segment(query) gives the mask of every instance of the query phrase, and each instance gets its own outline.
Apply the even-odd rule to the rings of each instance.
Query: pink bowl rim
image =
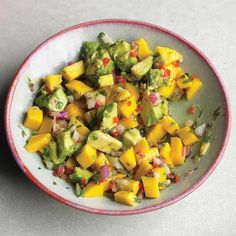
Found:
[[[211,174],[218,164],[221,159],[226,147],[229,138],[231,125],[231,116],[229,99],[222,81],[218,73],[213,65],[207,57],[195,46],[187,40],[173,32],[163,27],[158,26],[153,24],[140,21],[136,20],[116,19],[103,19],[83,23],[70,27],[61,31],[50,37],[33,50],[20,66],[12,82],[11,83],[6,102],[4,118],[6,135],[10,148],[17,163],[22,170],[29,179],[46,193],[62,203],[77,209],[88,212],[97,214],[106,215],[118,216],[139,214],[148,212],[160,209],[170,205],[180,200],[188,195],[199,187]],[[153,30],[158,31],[176,39],[188,47],[204,60],[209,67],[213,73],[215,77],[223,96],[224,101],[226,109],[226,125],[224,135],[224,140],[221,146],[216,158],[214,162],[205,175],[200,178],[197,182],[181,194],[174,198],[160,204],[139,209],[123,210],[106,210],[88,207],[75,203],[62,197],[49,189],[37,180],[32,174],[29,169],[25,166],[20,157],[17,151],[13,141],[12,134],[10,128],[10,111],[13,97],[15,89],[21,73],[24,69],[28,62],[35,53],[48,43],[61,35],[79,28],[84,28],[101,24],[123,24],[134,25],[148,28]]]

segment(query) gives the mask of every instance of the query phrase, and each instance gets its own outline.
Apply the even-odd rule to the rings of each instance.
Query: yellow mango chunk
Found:
[[[202,86],[203,85],[201,81],[199,79],[195,78],[192,80],[192,85],[191,87],[186,89],[186,95],[188,100],[190,100],[197,92]]]
[[[87,136],[90,132],[90,131],[82,122],[78,120],[74,117],[73,117],[70,119],[69,126],[70,127],[74,125],[76,125],[76,130],[79,134],[83,136]]]
[[[136,166],[136,160],[133,147],[130,148],[125,150],[121,155],[119,159],[120,161],[125,167],[128,171],[132,169]]]
[[[161,60],[164,66],[165,65],[170,64],[176,61],[182,62],[183,60],[183,56],[175,50],[170,48],[157,46],[156,51],[160,54]]]
[[[115,201],[129,206],[135,207],[137,204],[137,200],[136,202],[137,197],[136,196],[133,192],[123,191],[119,191],[115,193],[114,196]]]
[[[166,142],[162,144],[160,148],[160,156],[163,160],[164,158],[165,163],[170,167],[173,168],[173,164],[171,159],[170,158],[171,147],[170,146],[168,142]]]
[[[145,154],[149,152],[149,146],[147,142],[146,138],[143,138],[135,145],[134,150],[136,157],[136,159],[138,163],[139,165],[141,161],[145,155]]]
[[[146,175],[149,171],[151,171],[153,167],[152,166],[152,165],[147,162],[144,160],[143,160],[140,165],[136,173],[135,174],[133,179],[136,180],[140,180],[142,176]]]
[[[169,64],[169,65],[164,66],[164,69],[166,69],[170,70],[170,79],[174,79],[178,78],[184,74],[182,68],[178,66],[179,67],[174,66],[173,64]]]
[[[159,183],[161,183],[165,181],[166,179],[166,172],[165,167],[157,167],[159,168],[154,168],[153,171],[154,173],[158,173],[159,177],[158,175],[158,179],[157,177]]]
[[[48,116],[44,116],[43,119],[42,123],[38,131],[38,134],[42,134],[51,133],[52,128],[53,124],[53,120],[49,117]]]
[[[124,117],[120,120],[119,124],[123,125],[126,129],[134,128],[138,126],[138,124],[137,117],[133,115],[129,116],[128,118]]]
[[[125,85],[125,89],[127,89],[131,94],[132,95],[135,97],[137,103],[138,99],[139,101],[140,93],[138,87],[135,86],[129,83],[126,83]]]
[[[142,179],[145,195],[148,198],[158,198],[160,195],[158,184],[158,179],[156,178],[143,176]]]
[[[84,116],[84,110],[79,106],[78,102],[74,102],[70,104],[68,104],[65,108],[65,110],[67,113],[68,118],[72,119],[70,118],[74,117],[80,117],[82,120]]]
[[[159,93],[163,96],[167,98],[171,96],[170,95],[174,92],[176,85],[176,81],[174,80],[172,80],[170,84],[171,85],[164,85],[157,89]]]
[[[51,134],[47,133],[49,134],[40,134],[32,136],[30,138],[28,142],[25,146],[25,149],[29,152],[31,153],[39,151],[39,150],[44,148],[45,147],[51,142],[52,138]]]
[[[113,75],[111,74],[107,74],[109,75],[105,75],[99,76],[98,82],[100,87],[112,86],[114,83]]]
[[[179,128],[179,125],[178,124],[172,117],[168,116],[164,116],[162,120],[159,121],[159,122],[166,131],[172,135],[174,135]]]
[[[116,182],[118,190],[128,191],[129,192],[133,192],[134,194],[138,194],[137,193],[139,189],[139,181],[130,180],[126,179],[120,179],[116,180]]]
[[[65,85],[68,89],[69,90],[75,94],[76,99],[78,99],[84,95],[84,94],[88,92],[93,91],[93,88],[92,88],[88,86],[82,82],[78,80],[73,80],[65,84]]]
[[[165,136],[167,132],[161,125],[157,123],[158,124],[156,124],[149,128],[149,129],[146,135],[147,142],[150,143],[155,142],[160,140]]]
[[[97,171],[101,170],[99,169],[106,164],[109,164],[109,162],[105,155],[106,154],[100,153],[102,154],[99,154],[95,161],[93,165],[93,168],[97,170]]]
[[[85,169],[86,169],[92,165],[95,161],[97,156],[97,152],[95,148],[94,148],[88,144],[85,144],[82,149],[80,153],[78,154],[80,155],[77,155],[76,159],[79,164]]]
[[[63,69],[62,74],[65,79],[65,80],[69,81],[73,80],[77,78],[83,74],[84,74],[85,70],[85,66],[83,61],[81,59],[81,61],[74,63],[73,64],[68,66]]]
[[[56,74],[54,75],[50,75],[48,76],[44,79],[46,87],[51,91],[51,92],[60,87],[60,85],[62,81],[62,75],[60,74]]]
[[[91,183],[87,184],[85,188],[84,187],[83,197],[87,198],[92,197],[102,197],[104,192],[104,185],[103,183],[99,184],[93,183],[95,182],[89,182]]]
[[[201,146],[200,147],[199,155],[202,156],[204,156],[207,152],[210,146],[210,142],[202,142]]]
[[[177,133],[180,138],[184,144],[184,145],[188,146],[193,144],[199,141],[199,140],[196,135],[192,132],[191,131],[190,127],[188,126],[186,126],[182,128],[177,131]]]
[[[131,96],[130,98],[124,101],[118,103],[118,110],[120,114],[124,117],[128,117],[135,111],[136,107],[136,101],[134,96]]]
[[[33,130],[37,130],[41,125],[43,120],[43,111],[36,106],[33,106],[28,109],[24,122],[24,125],[25,127]]]
[[[152,55],[153,53],[151,49],[145,39],[141,38],[136,41],[136,42],[138,45],[138,56],[140,60],[142,60],[147,57]]]
[[[174,166],[177,166],[183,164],[185,160],[185,156],[183,156],[183,145],[181,139],[177,137],[171,137],[171,148],[170,157]]]
[[[185,74],[183,75],[177,79],[177,84],[180,89],[183,89],[192,87],[192,79],[191,79],[186,75]]]
[[[65,163],[65,167],[68,169],[73,170],[75,169],[76,166],[77,168],[78,164],[74,158],[70,157],[69,157]]]

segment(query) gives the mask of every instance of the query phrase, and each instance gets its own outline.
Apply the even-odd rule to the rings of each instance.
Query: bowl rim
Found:
[[[230,135],[231,119],[230,102],[223,83],[216,69],[208,58],[204,54],[202,51],[181,36],[165,28],[154,24],[137,20],[117,19],[101,19],[78,24],[65,29],[48,38],[38,46],[28,55],[19,68],[14,78],[11,82],[5,105],[4,122],[7,140],[13,155],[17,163],[26,176],[42,190],[55,199],[62,203],[77,209],[80,210],[92,213],[104,215],[120,216],[125,215],[132,215],[144,213],[160,209],[170,205],[180,200],[188,195],[198,188],[211,174],[218,164],[221,159],[226,147]],[[21,73],[33,55],[46,44],[63,34],[80,28],[84,28],[101,24],[123,24],[134,25],[148,28],[165,34],[176,39],[185,45],[197,54],[208,65],[215,77],[220,89],[223,94],[223,97],[226,109],[226,125],[224,133],[224,139],[214,162],[205,174],[193,185],[179,195],[169,200],[159,204],[138,209],[122,210],[107,210],[89,207],[73,202],[57,194],[48,188],[33,176],[31,172],[24,164],[20,157],[14,144],[10,127],[10,113],[13,95],[14,95],[15,89]]]

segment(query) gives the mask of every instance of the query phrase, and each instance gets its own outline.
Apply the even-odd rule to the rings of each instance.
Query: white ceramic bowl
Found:
[[[62,31],[48,39],[39,46],[28,56],[19,69],[11,85],[6,105],[5,123],[7,138],[13,154],[17,162],[25,174],[40,188],[53,197],[61,202],[78,209],[94,213],[112,215],[128,215],[142,213],[158,209],[174,203],[189,194],[201,184],[211,173],[218,163],[226,145],[229,133],[230,125],[230,120],[228,100],[221,82],[217,73],[209,61],[201,52],[188,42],[170,31],[154,25],[142,22],[126,20],[100,20],[77,25]],[[145,199],[137,208],[131,208],[127,206],[116,203],[105,197],[92,199],[84,198],[77,198],[74,193],[73,188],[62,180],[53,176],[51,171],[46,169],[43,165],[39,154],[30,154],[24,148],[27,137],[22,138],[22,130],[21,126],[24,113],[31,104],[35,94],[30,91],[27,82],[27,77],[31,78],[36,84],[39,79],[51,73],[57,73],[70,61],[76,60],[78,56],[82,42],[88,40],[95,40],[100,31],[106,32],[114,39],[123,38],[130,41],[134,40],[140,37],[145,37],[153,48],[157,44],[174,48],[179,51],[184,55],[185,62],[183,67],[187,71],[199,75],[205,85],[193,102],[206,103],[211,109],[221,106],[225,115],[218,119],[213,134],[217,137],[208,154],[197,166],[198,168],[193,174],[186,177],[185,174],[190,169],[194,169],[196,165],[189,159],[185,165],[177,169],[181,179],[180,183],[172,185],[161,193],[161,197],[156,200]],[[181,117],[180,113],[190,105],[187,102],[176,108],[176,113],[181,123]]]

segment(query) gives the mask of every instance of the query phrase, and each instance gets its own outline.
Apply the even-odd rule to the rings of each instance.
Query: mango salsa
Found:
[[[203,85],[202,81],[196,76],[183,69],[194,69],[194,65],[182,65],[183,55],[175,49],[158,45],[151,49],[148,40],[141,37],[132,42],[124,39],[113,39],[102,31],[95,41],[88,41],[82,42],[81,52],[75,57],[79,59],[55,74],[46,75],[40,82],[34,99],[28,109],[23,125],[31,130],[25,133],[20,125],[16,132],[21,133],[25,148],[29,152],[38,152],[46,168],[52,170],[53,175],[64,180],[73,186],[77,197],[89,198],[107,196],[113,199],[113,204],[119,203],[134,207],[144,198],[160,198],[160,191],[179,181],[178,166],[185,164],[185,157],[191,153],[197,156],[199,160],[210,151],[210,134],[214,133],[210,125],[205,125],[210,121],[203,121],[206,116],[214,118],[220,112],[219,107],[212,115],[208,114],[200,115],[205,112],[202,105],[187,101],[194,97]],[[189,157],[186,161],[186,167],[192,161]],[[181,179],[187,180],[188,176],[181,175]],[[71,54],[78,52],[79,48]],[[187,105],[191,105],[187,111]],[[85,204],[89,200],[84,199]],[[32,92],[30,79],[29,84]]]

